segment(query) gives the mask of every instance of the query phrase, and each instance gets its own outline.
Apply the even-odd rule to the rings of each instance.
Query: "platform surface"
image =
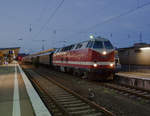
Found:
[[[144,80],[150,80],[150,73],[134,72],[119,72],[115,74],[118,76],[127,77],[128,78],[132,78]]]
[[[38,95],[28,79],[22,70],[17,62],[14,62],[14,63],[6,65],[0,66],[0,116],[51,116],[50,112],[47,109]]]

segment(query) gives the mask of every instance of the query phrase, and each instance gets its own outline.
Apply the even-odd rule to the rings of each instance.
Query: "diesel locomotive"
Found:
[[[109,40],[104,38],[98,37],[97,37],[86,41],[85,41],[78,43],[55,49],[56,50],[52,49],[46,52],[39,54],[30,55],[23,58],[23,62],[36,63],[41,64],[48,65],[54,68],[63,72],[66,72],[83,77],[83,78],[87,78],[91,80],[112,80],[114,76],[115,70],[115,52],[114,48]]]

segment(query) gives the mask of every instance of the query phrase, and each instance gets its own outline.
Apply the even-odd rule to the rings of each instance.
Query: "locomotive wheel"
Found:
[[[88,74],[88,72],[84,72],[82,77],[80,78],[85,79],[89,79]]]
[[[78,69],[74,69],[73,71],[73,75],[76,76],[81,77],[82,76],[82,72]]]
[[[74,69],[72,74],[74,75],[72,76],[77,76],[77,73],[75,69]]]

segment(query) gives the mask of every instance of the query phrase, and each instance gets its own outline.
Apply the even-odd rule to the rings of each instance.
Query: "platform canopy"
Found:
[[[16,57],[17,57],[20,49],[20,47],[12,47],[10,48],[0,48],[0,57],[11,55],[15,56]]]

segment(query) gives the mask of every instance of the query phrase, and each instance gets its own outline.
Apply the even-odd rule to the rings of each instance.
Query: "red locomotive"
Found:
[[[71,45],[56,49],[56,50],[53,49],[35,54],[30,55],[23,58],[24,63],[25,62],[29,62],[35,64],[42,64],[52,66],[56,69],[57,69],[64,72],[70,72],[74,74],[94,80],[108,80],[113,79],[113,77],[115,70],[115,52],[113,47],[109,40],[104,38],[98,37],[90,40]]]
[[[109,40],[99,37],[98,37],[90,40],[75,44],[60,48],[55,51],[53,55],[53,66],[60,70],[64,72],[72,72],[75,74],[79,75],[83,75],[83,77],[87,77],[87,78],[95,80],[96,79],[101,80],[105,79],[106,80],[113,79],[113,76],[115,68],[115,56],[114,49],[112,45]]]

